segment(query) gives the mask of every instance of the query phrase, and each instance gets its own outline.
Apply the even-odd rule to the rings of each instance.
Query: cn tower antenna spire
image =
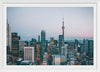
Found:
[[[62,42],[64,47],[64,27],[65,29],[64,24],[64,18],[63,16],[62,28],[62,29],[63,41]]]

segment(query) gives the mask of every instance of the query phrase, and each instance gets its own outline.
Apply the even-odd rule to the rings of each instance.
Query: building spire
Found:
[[[62,29],[63,41],[62,42],[64,47],[64,16],[63,18],[62,25]]]

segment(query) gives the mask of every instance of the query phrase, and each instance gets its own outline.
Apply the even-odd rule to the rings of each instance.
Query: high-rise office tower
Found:
[[[57,54],[57,46],[56,45],[52,45],[51,48],[51,55],[53,55]]]
[[[84,44],[80,43],[80,47],[82,54],[84,50]]]
[[[43,55],[45,51],[46,45],[46,34],[44,30],[42,30],[41,33],[41,42],[42,54],[42,58],[43,60]]]
[[[42,30],[41,33],[41,44],[42,42],[45,46],[46,35],[44,30]]]
[[[88,56],[91,58],[93,58],[93,48],[94,44],[93,46],[93,40],[89,40],[89,49]]]
[[[88,52],[88,39],[84,39],[83,41],[84,47],[84,54],[85,52],[87,56]]]
[[[38,42],[40,42],[40,35],[38,35]]]
[[[20,37],[16,34],[18,33],[12,33],[12,55],[18,57],[19,55],[19,43]]]
[[[24,60],[27,61],[25,60],[29,61],[34,62],[34,47],[24,47]]]
[[[20,41],[19,39],[19,54],[22,58],[23,57],[24,51],[24,45],[25,47],[24,43],[25,45],[25,41],[21,39]]]
[[[25,41],[25,44],[24,44],[26,48],[28,45],[28,41]]]
[[[50,39],[50,44],[51,46],[54,45],[54,38],[52,36]]]
[[[20,41],[19,39],[19,51],[23,51],[24,49],[24,47],[25,41],[21,39]]]
[[[45,52],[47,52],[48,46],[48,40],[46,40],[46,47]]]
[[[32,38],[32,40],[30,42],[30,46],[33,47],[33,45],[36,49],[36,39]]]
[[[35,38],[31,38],[33,39],[30,41],[30,47],[34,47],[34,58],[36,62],[36,58],[37,50],[37,42]]]
[[[51,51],[51,55],[56,54],[57,54],[57,46],[53,44],[56,44],[54,42],[54,38],[52,36],[50,39],[50,45]]]
[[[9,25],[7,21],[7,48],[9,48],[9,52],[13,51],[12,50],[11,46],[12,44],[12,43],[11,40],[12,42],[11,35],[11,26],[10,23]]]
[[[54,45],[58,46],[57,45],[57,40],[54,40]]]
[[[52,65],[52,55],[50,54],[48,54],[48,63],[47,61],[48,65]]]
[[[75,49],[76,53],[78,49],[78,41],[79,40],[75,39]]]
[[[51,52],[51,48],[52,47],[48,46],[48,63],[47,61],[48,65],[52,65],[52,59]]]
[[[35,52],[35,57],[36,61],[35,59],[37,65],[41,65],[40,64],[42,60],[41,59],[42,56],[41,51],[41,43],[39,42],[37,42],[36,53]]]
[[[66,58],[70,61],[71,58],[74,58],[74,42],[68,42],[67,53],[67,57],[69,58]]]

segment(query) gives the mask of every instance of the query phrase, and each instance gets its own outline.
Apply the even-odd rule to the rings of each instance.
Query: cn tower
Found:
[[[64,23],[64,19],[63,17],[62,26],[62,31],[63,39],[62,43],[63,45],[61,46],[64,46],[64,28],[65,30]]]

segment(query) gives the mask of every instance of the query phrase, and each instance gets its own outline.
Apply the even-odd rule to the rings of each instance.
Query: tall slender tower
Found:
[[[12,42],[11,43],[12,39],[11,36],[12,38],[11,33],[11,26],[8,22],[8,18],[7,21],[7,45],[10,49],[10,53],[12,49],[11,50]]]
[[[64,27],[65,29],[64,24],[64,19],[63,17],[62,26],[62,33],[63,37],[62,46],[64,46]]]

